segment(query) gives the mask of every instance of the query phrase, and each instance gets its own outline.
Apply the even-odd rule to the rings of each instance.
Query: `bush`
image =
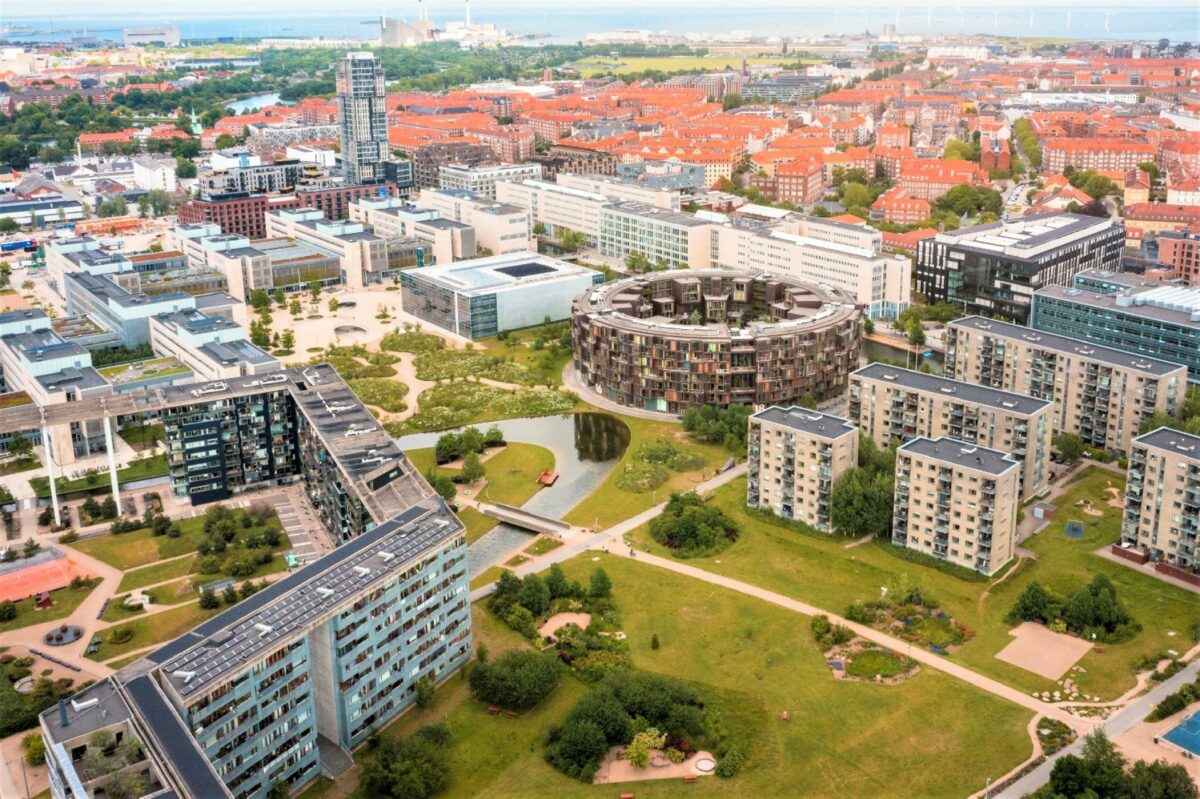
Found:
[[[673,493],[662,514],[651,521],[649,530],[653,539],[662,545],[686,555],[700,555],[713,553],[736,541],[740,531],[737,525],[717,507],[708,505],[695,493]]]
[[[118,627],[111,632],[109,638],[109,643],[116,645],[124,644],[132,640],[134,636],[133,628],[127,627]]]
[[[523,711],[535,706],[557,686],[564,666],[556,659],[544,654],[528,651],[515,651],[504,654],[489,663],[478,664],[471,670],[469,680],[472,693],[482,701],[514,710]]]
[[[18,607],[12,600],[4,600],[0,602],[0,622],[5,622],[15,620],[18,614]]]
[[[362,769],[361,783],[367,795],[389,799],[424,799],[445,790],[450,780],[449,758],[451,734],[443,723],[421,728],[410,737],[401,741],[391,737],[381,736],[373,757],[368,758]]]
[[[21,744],[25,751],[25,762],[30,766],[39,766],[45,763],[45,753],[44,740],[41,734],[37,732],[33,732],[22,737]]]
[[[72,529],[59,536],[57,540],[59,544],[69,544],[77,542],[80,538],[77,532]]]
[[[703,406],[689,408],[684,413],[682,420],[682,428],[703,442],[723,444],[735,453],[742,456],[745,452],[749,418],[754,412],[753,406],[744,405],[731,405],[725,407]]]

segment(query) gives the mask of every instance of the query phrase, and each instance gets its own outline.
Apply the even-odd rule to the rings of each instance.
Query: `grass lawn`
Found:
[[[682,431],[681,425],[668,422],[654,421],[619,415],[630,431],[630,441],[623,456],[604,481],[597,489],[563,517],[564,521],[581,526],[605,529],[652,507],[656,500],[661,503],[667,499],[672,491],[688,491],[713,476],[715,470],[727,460],[730,453],[722,446],[698,442]],[[669,440],[683,453],[700,458],[703,462],[702,466],[693,470],[681,472],[670,471],[667,481],[655,490],[636,493],[619,488],[618,481],[624,472],[637,464],[636,455],[640,444],[659,439]]]
[[[1096,556],[1093,551],[1119,537],[1120,510],[1104,505],[1103,489],[1109,481],[1121,488],[1120,476],[1095,468],[1085,473],[1058,502],[1059,516],[1048,528],[1025,544],[1039,555],[1036,561],[1026,561],[1003,582],[969,582],[924,565],[898,559],[890,543],[878,541],[849,549],[843,547],[844,540],[807,535],[744,513],[745,480],[740,478],[717,490],[713,501],[743,527],[738,541],[714,557],[689,558],[689,565],[740,579],[842,615],[851,602],[877,598],[882,587],[905,575],[939,601],[943,609],[974,631],[975,636],[951,655],[972,668],[1025,691],[1057,690],[1054,682],[994,658],[1012,640],[1004,618],[1025,586],[1034,579],[1062,596],[1086,583],[1096,574],[1106,574],[1117,588],[1119,599],[1145,629],[1134,640],[1089,653],[1079,662],[1087,672],[1073,675],[1082,693],[1113,699],[1136,684],[1133,665],[1139,658],[1172,648],[1182,651],[1190,646],[1188,632],[1200,612],[1200,597]],[[644,525],[633,533],[636,546],[658,554],[671,554],[651,539]],[[1089,496],[1105,516],[1088,517],[1073,511],[1076,500]],[[1064,534],[1065,524],[1075,518],[1086,521],[1084,539],[1067,539]]]
[[[196,555],[158,563],[127,572],[119,585],[118,590],[124,592],[191,574],[195,567]]]
[[[297,799],[323,799],[334,785],[334,781],[327,777],[321,775],[298,795]]]
[[[214,609],[201,609],[198,603],[193,602],[168,610],[132,620],[99,633],[104,642],[99,645],[97,652],[86,656],[97,661],[104,661],[138,650],[171,640],[196,626],[206,619],[220,612],[223,607]],[[109,643],[113,632],[123,628],[132,629],[134,634],[130,640],[120,644]]]
[[[542,758],[541,741],[548,726],[557,722],[587,688],[571,676],[541,705],[517,719],[491,716],[469,695],[465,681],[455,676],[438,689],[431,709],[410,712],[386,729],[384,734],[405,735],[426,724],[444,720],[454,734],[450,749],[451,785],[444,795],[459,797],[613,797],[627,789],[639,797],[886,796],[961,796],[981,787],[986,776],[997,777],[1029,755],[1031,746],[1025,729],[1030,713],[928,669],[898,687],[835,681],[810,636],[806,619],[748,597],[624,559],[604,557],[636,666],[696,683],[708,706],[718,710],[726,727],[751,735],[748,763],[735,779],[707,778],[687,786],[677,779],[625,786],[581,784],[555,772]],[[492,656],[524,644],[479,606],[474,611],[476,641],[486,643]],[[584,579],[595,566],[589,555],[566,562],[567,576]],[[791,722],[776,721],[781,710],[791,711]],[[662,640],[660,650],[649,648],[654,633]],[[968,703],[974,712],[959,712]]]
[[[189,601],[193,601],[197,598],[197,594],[193,587],[193,582],[191,578],[185,578],[151,589],[147,592],[154,606],[167,606],[176,605]],[[146,612],[140,608],[126,606],[123,602],[128,593],[117,594],[112,598],[101,617],[103,621],[114,623],[139,616]]]
[[[522,505],[543,487],[535,481],[543,471],[555,469],[555,461],[552,453],[543,447],[525,443],[513,442],[485,462],[487,484],[480,497],[485,501],[518,506]]]
[[[466,527],[466,538],[468,544],[472,543],[499,524],[499,520],[487,516],[472,507],[463,507],[455,513]]]
[[[162,577],[153,574],[143,575],[136,571],[136,585],[127,585],[132,576],[127,574],[120,586],[124,589],[145,585],[190,573],[190,567],[194,567],[196,558],[188,559],[189,571],[179,572],[184,567],[170,563],[157,563],[164,560],[194,553],[205,538],[203,515],[179,520],[181,535],[177,538],[166,536],[154,536],[149,528],[121,534],[106,534],[82,540],[71,546],[108,564],[127,571],[154,563],[153,569],[162,569]],[[256,575],[277,571],[268,564],[256,570]],[[261,528],[240,529],[238,535],[258,533]],[[286,536],[282,536],[278,549],[285,549],[290,546]],[[277,517],[272,517],[269,526],[282,529]]]
[[[562,382],[562,372],[572,355],[570,348],[552,348],[548,346],[540,350],[535,350],[532,345],[537,333],[536,330],[518,331],[509,334],[509,341],[516,340],[515,345],[492,337],[475,341],[475,347],[481,347],[487,355],[512,361],[526,368],[532,375],[532,381],[538,385],[547,385],[560,386]]]
[[[165,439],[165,430],[162,424],[149,424],[128,426],[119,431],[118,435],[134,449],[139,451],[152,448],[156,443]]]
[[[527,554],[538,556],[543,555],[563,545],[562,541],[554,538],[544,537],[540,537],[532,544],[523,551]]]
[[[470,580],[469,587],[473,589],[486,585],[496,581],[505,569],[499,566],[491,566]]]
[[[33,455],[25,457],[6,460],[0,464],[0,475],[7,475],[35,469],[40,467],[43,464]]]
[[[92,588],[88,587],[77,590],[66,587],[50,592],[54,604],[50,608],[41,610],[36,609],[32,598],[25,598],[14,603],[17,607],[17,616],[13,620],[0,622],[0,633],[32,625],[56,620],[71,615],[91,592]]]
[[[118,481],[122,483],[162,476],[169,472],[165,453],[142,460],[135,461],[128,466],[118,470]],[[59,494],[85,490],[97,495],[111,493],[111,482],[106,471],[100,471],[75,479],[57,478],[56,484]],[[50,489],[48,477],[35,477],[28,482],[40,498],[50,498]]]

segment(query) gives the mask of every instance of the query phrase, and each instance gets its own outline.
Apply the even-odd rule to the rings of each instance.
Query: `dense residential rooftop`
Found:
[[[857,433],[857,427],[847,419],[830,414],[795,406],[785,408],[780,406],[771,406],[755,413],[752,418],[777,424],[824,439],[832,440]]]
[[[1164,376],[1184,367],[1165,361],[1124,352],[1107,347],[1092,344],[1086,341],[1032,329],[1023,326],[979,316],[971,316],[952,322],[954,326],[978,331],[982,333],[1018,339],[1041,348],[1072,354],[1118,367],[1157,376]]]
[[[1019,466],[1019,462],[1010,455],[1000,451],[967,443],[957,439],[943,436],[937,439],[922,437],[914,438],[903,444],[898,451],[914,454],[934,459],[963,468],[967,468],[998,476]]]
[[[1034,414],[1052,405],[1052,401],[1039,399],[1027,395],[1009,392],[921,372],[878,363],[872,363],[853,372],[851,378],[859,377],[974,404],[1023,415]]]

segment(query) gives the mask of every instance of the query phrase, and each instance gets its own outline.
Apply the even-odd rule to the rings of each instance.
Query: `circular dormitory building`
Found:
[[[846,392],[849,373],[858,366],[862,312],[849,296],[833,288],[768,274],[729,270],[684,270],[653,273],[597,286],[573,300],[572,313],[574,359],[582,384],[616,403],[647,410],[678,414],[695,405],[786,404],[808,397],[821,401]]]

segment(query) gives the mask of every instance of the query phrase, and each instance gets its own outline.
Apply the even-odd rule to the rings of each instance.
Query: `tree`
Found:
[[[885,536],[890,532],[893,512],[893,473],[872,474],[862,468],[847,472],[834,483],[830,498],[830,520],[834,528],[845,534],[853,536]]]
[[[634,250],[627,254],[625,262],[628,271],[636,273],[643,273],[649,271],[651,265],[649,259],[641,252]]]
[[[280,345],[283,350],[293,350],[295,341],[293,330],[289,328],[283,331],[281,335]]]
[[[436,687],[432,678],[428,675],[423,675],[417,682],[415,688],[415,704],[420,709],[427,709],[432,703],[435,693]]]
[[[551,598],[549,589],[541,578],[535,573],[527,576],[523,579],[517,602],[535,617],[541,616],[549,609]]]
[[[321,291],[321,285],[318,280],[312,280],[309,284],[308,288],[311,298],[314,303],[319,299]]]
[[[926,336],[923,327],[919,322],[909,327],[907,335],[907,339],[910,344],[918,347],[923,346],[926,342]]]
[[[287,298],[284,289],[280,287],[275,289],[274,294],[274,298],[277,305],[282,309],[287,306]]]
[[[709,443],[721,443],[734,452],[745,453],[749,417],[754,413],[753,407],[748,405],[730,405],[725,407],[709,406],[694,406],[685,411],[682,420],[683,429],[702,441]]]
[[[190,179],[197,177],[197,168],[194,162],[188,159],[182,158],[177,158],[175,172],[177,178],[184,179]]]
[[[524,711],[533,708],[555,688],[564,669],[563,665],[555,656],[527,650],[518,650],[503,654],[490,663],[477,663],[470,673],[469,682],[472,693],[481,701],[513,710]]]
[[[427,480],[438,495],[448,501],[454,499],[457,490],[455,485],[451,479],[435,469],[430,467],[425,476]]]
[[[361,783],[366,795],[391,799],[423,799],[444,791],[450,782],[449,754],[450,732],[443,723],[424,727],[408,738],[401,741],[389,736],[381,737],[373,758],[368,758],[362,769]]]
[[[546,226],[541,222],[536,222],[533,226],[532,232],[536,236],[542,236],[546,235],[547,231]]]
[[[15,432],[11,438],[8,451],[11,456],[18,460],[22,460],[29,457],[33,450],[33,446],[29,439],[21,432]]]
[[[1184,766],[1173,764],[1160,760],[1148,763],[1139,759],[1128,773],[1128,796],[1132,799],[1198,799],[1200,792]]]
[[[292,318],[298,317],[303,313],[302,306],[299,300],[293,299],[289,304],[288,309],[289,313],[294,317]]]
[[[19,231],[20,227],[18,223],[12,218],[4,217],[6,218],[0,219],[0,233],[9,234]]]
[[[611,580],[603,568],[597,567],[591,574],[589,580],[589,588],[588,593],[590,597],[597,599],[607,598],[611,596],[612,588]]]
[[[1052,440],[1053,449],[1057,451],[1064,463],[1073,465],[1085,454],[1085,442],[1079,435],[1072,433],[1061,433]]]
[[[728,542],[735,541],[740,533],[738,526],[719,508],[706,502],[694,492],[672,494],[662,514],[651,520],[649,530],[652,538],[660,544],[687,554],[708,553]]]
[[[220,601],[211,589],[206,588],[200,593],[199,606],[203,609],[213,609],[219,607]]]
[[[328,303],[328,308],[331,313],[335,313],[339,307],[339,302],[336,297],[330,299]]]
[[[251,343],[261,348],[266,348],[270,346],[270,333],[268,328],[259,320],[252,320],[249,327],[250,337]]]
[[[250,295],[250,304],[256,311],[260,311],[265,308],[269,308],[270,304],[270,297],[266,290],[262,289],[253,289]]]
[[[478,454],[474,452],[470,452],[465,456],[461,471],[461,475],[464,480],[469,483],[474,483],[482,479],[486,473],[486,469],[482,463]]]
[[[4,600],[0,602],[0,622],[5,622],[15,620],[18,614],[18,607],[12,600]]]
[[[127,203],[124,197],[118,195],[109,199],[99,202],[96,208],[96,216],[103,218],[109,218],[123,216],[128,213],[128,208]]]
[[[237,140],[231,135],[227,133],[222,133],[215,139],[214,144],[215,149],[225,149],[237,146]]]
[[[749,101],[745,100],[742,95],[735,93],[728,93],[722,99],[723,110],[728,111],[735,109],[747,104]]]
[[[570,252],[575,252],[585,245],[587,240],[586,234],[574,231],[566,227],[556,227],[555,236],[563,250]]]

